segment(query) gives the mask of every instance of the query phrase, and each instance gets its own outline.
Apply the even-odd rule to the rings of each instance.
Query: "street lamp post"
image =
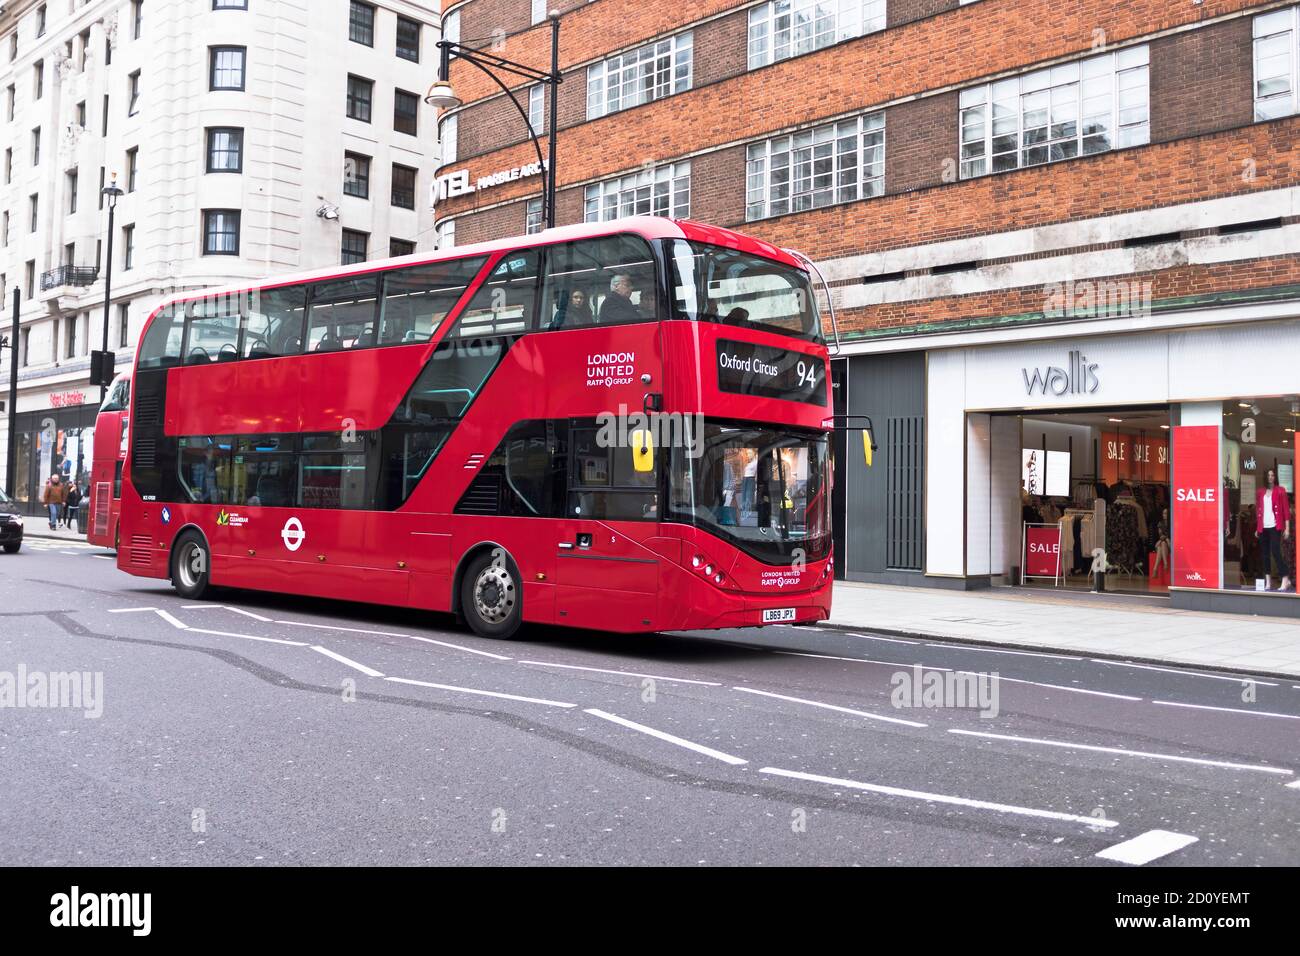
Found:
[[[425,95],[425,102],[438,108],[449,109],[462,105],[462,101],[454,92],[449,79],[450,62],[454,57],[471,63],[491,78],[502,90],[525,121],[543,175],[543,212],[547,229],[555,227],[555,175],[558,99],[558,87],[563,81],[559,68],[559,42],[560,16],[558,11],[550,11],[549,16],[551,27],[551,70],[547,72],[501,57],[487,50],[474,48],[455,41],[443,39],[437,44],[441,52],[438,78]],[[548,129],[548,144],[549,160],[544,159],[537,130],[533,128],[527,112],[513,93],[493,70],[502,71],[534,82],[546,84],[550,89],[550,111]]]
[[[21,335],[20,327],[21,293],[19,287],[15,286],[13,296],[12,332],[8,340],[0,340],[0,345],[6,345],[11,350],[10,359],[10,374],[8,390],[8,422],[6,472],[6,492],[13,498],[16,492],[17,442],[17,415],[16,411],[19,362],[18,352]]]
[[[106,244],[106,259],[102,346],[102,355],[106,357],[109,352],[109,328],[111,309],[111,286],[114,250],[114,232],[115,210],[118,198],[125,193],[117,184],[117,173],[113,172],[109,185],[100,190],[108,203],[108,232]],[[101,373],[100,378],[100,397],[101,405],[106,396],[109,383]]]

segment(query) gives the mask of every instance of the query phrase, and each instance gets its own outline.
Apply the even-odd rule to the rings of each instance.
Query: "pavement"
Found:
[[[0,858],[9,864],[73,865],[478,864],[706,865],[1293,866],[1300,861],[1300,682],[1071,655],[846,630],[785,627],[632,637],[548,628],[524,628],[512,642],[480,639],[444,615],[255,592],[223,591],[202,602],[183,601],[164,582],[125,576],[108,553],[82,542],[34,538],[19,555],[0,555],[0,676],[85,673],[98,684],[79,701],[0,702],[0,762],[10,769],[0,810]]]
[[[1008,588],[968,591],[882,586],[840,582],[835,585],[831,627],[913,638],[940,638],[1024,649],[1054,650],[1181,666],[1210,667],[1227,671],[1300,677],[1300,622],[1293,619],[1173,610],[1163,598],[1110,595],[1031,593]],[[26,538],[85,543],[85,537],[63,528],[51,533],[38,517],[27,521]]]

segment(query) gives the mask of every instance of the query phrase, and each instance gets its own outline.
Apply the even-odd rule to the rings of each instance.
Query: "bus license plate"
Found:
[[[796,608],[781,608],[779,609],[767,609],[762,611],[762,621],[764,624],[773,623],[781,623],[794,621],[796,617]]]

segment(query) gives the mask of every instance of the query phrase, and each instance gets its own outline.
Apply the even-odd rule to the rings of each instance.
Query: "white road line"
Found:
[[[1288,789],[1300,789],[1300,779],[1292,782],[1285,785]]]
[[[949,795],[931,793],[780,769],[769,767],[760,769],[760,773],[769,774],[807,781],[932,802],[1032,817],[1057,820],[1099,827],[1113,827],[1118,825],[1117,821],[1107,819],[1011,805]]]
[[[1092,690],[1068,686],[1008,677],[998,675],[998,680],[1013,683],[1018,683],[1090,695],[1130,701],[1142,701],[1141,697]],[[958,674],[971,674],[977,672],[959,671]]]
[[[59,553],[66,556],[78,556],[78,552],[64,551],[60,551]]]
[[[313,650],[367,675],[371,677],[381,677],[385,676],[381,672],[352,660],[329,649],[318,645],[310,645]]]
[[[909,664],[899,662],[857,658],[852,658],[804,652],[774,651],[775,655],[794,656],[881,665],[905,668],[909,669],[917,665],[915,663]],[[950,672],[951,668],[927,665],[921,665],[923,669]]]
[[[1300,720],[1300,715],[1288,714],[1223,707],[1185,703],[1154,700],[1150,702],[1159,705],[1232,713],[1256,716],[1276,717],[1286,719]]]
[[[165,610],[157,609],[154,611],[158,616],[178,629],[189,629],[187,625],[182,622]]]
[[[917,728],[926,728],[927,724],[899,718],[884,716],[827,703],[778,694],[740,686],[734,686],[733,690],[821,708],[870,719]]]
[[[508,661],[513,660],[507,656],[480,650],[456,644],[413,635],[409,635],[410,639],[422,642],[458,650],[502,661]]]
[[[928,642],[925,646],[955,650],[1023,656],[1079,661],[1086,659],[1080,656],[1065,655],[1005,649],[970,646],[958,643],[942,643]]]
[[[131,607],[129,608],[125,608],[109,609],[108,613],[124,613],[147,612],[155,612],[159,610],[154,607]]]
[[[348,627],[284,620],[275,620],[273,623],[337,631],[398,638],[408,638],[410,635]]]
[[[237,607],[223,605],[207,604],[197,604],[195,605],[185,605],[181,607],[184,609],[221,609],[230,611],[250,618],[261,622],[268,623],[273,621],[273,619],[247,611]]]
[[[1214,679],[1241,684],[1249,682],[1259,686],[1279,686],[1275,683],[1259,680],[1245,675],[1238,677],[1233,677],[1210,674],[1176,668],[1169,668],[1150,665],[1096,658],[1092,658],[1093,662],[1115,666],[1119,666],[1170,673],[1207,679]]]
[[[115,560],[114,555],[95,554],[90,556],[97,558],[108,560]]]
[[[516,701],[563,708],[575,708],[577,704],[521,696],[451,685],[447,685],[397,677],[389,677],[385,680],[404,684],[468,694]]]
[[[908,645],[917,645],[921,642],[916,641],[885,637],[877,635],[870,635],[854,633],[850,633],[848,636],[871,640]]]
[[[593,672],[622,676],[626,676],[713,687],[720,687],[722,683],[704,681],[700,680],[630,672],[576,665],[528,660],[519,660],[518,663],[523,664]]]
[[[1096,854],[1098,858],[1139,866],[1184,848],[1198,841],[1198,838],[1185,834],[1156,829],[1148,831],[1138,836],[1110,847]]]
[[[189,630],[196,633],[227,637],[299,647],[310,646],[305,643],[294,641],[271,638],[228,632],[190,627]]]
[[[747,760],[711,748],[626,719],[601,710],[588,708],[583,712],[687,749],[708,757],[736,766],[747,764]]]
[[[1239,770],[1263,772],[1285,775],[1293,775],[1293,770],[1273,766],[1244,764],[1167,754],[1136,751],[1127,749],[1037,738],[1023,737],[951,728],[947,731],[953,734],[998,740],[1035,744],[1046,746],[1168,761]]]

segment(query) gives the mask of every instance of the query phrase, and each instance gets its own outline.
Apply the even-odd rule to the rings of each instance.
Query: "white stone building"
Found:
[[[120,371],[129,367],[143,323],[162,298],[187,290],[435,248],[436,238],[426,196],[436,161],[436,117],[422,96],[437,70],[438,15],[432,3],[384,0],[9,0],[0,3],[0,285],[5,291],[0,335],[11,336],[14,290],[20,290],[17,480],[10,492],[21,501],[39,496],[40,484],[54,466],[73,476],[88,469],[90,435],[100,395],[89,383],[89,353],[103,344],[108,211],[99,190],[115,176],[123,192],[115,211],[108,341]],[[0,351],[0,404],[8,401],[10,353]],[[8,448],[8,407],[0,418],[0,463]]]

